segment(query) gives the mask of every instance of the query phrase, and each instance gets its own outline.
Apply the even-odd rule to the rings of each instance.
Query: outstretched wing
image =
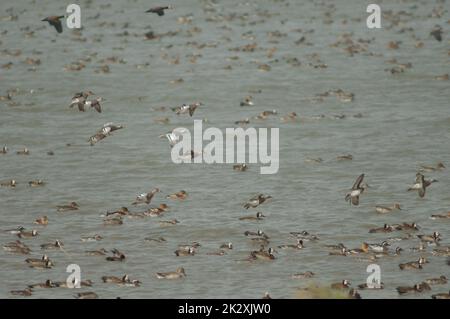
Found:
[[[63,31],[62,24],[60,20],[51,20],[53,21],[49,21],[50,25],[54,26],[56,30],[58,33],[62,33]]]
[[[359,204],[359,196],[355,196],[351,198],[352,204],[356,206],[360,205]]]
[[[364,178],[364,174],[362,174],[356,179],[355,183],[354,183],[352,188],[353,190],[361,188],[360,187],[360,185]]]
[[[90,106],[94,107],[97,112],[100,113],[102,112],[100,103],[98,102],[94,103]]]

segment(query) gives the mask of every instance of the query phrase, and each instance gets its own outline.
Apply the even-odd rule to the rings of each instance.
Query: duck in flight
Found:
[[[58,33],[62,33],[63,32],[62,23],[60,19],[64,18],[66,16],[49,16],[42,20],[48,22],[51,26],[55,27],[55,28]]]
[[[346,194],[345,200],[356,206],[359,205],[359,197],[364,191],[367,187],[367,185],[366,184],[362,184],[362,182],[364,178],[364,174],[361,174],[356,180],[350,192]]]
[[[163,16],[165,13],[164,11],[169,9],[173,9],[173,6],[171,5],[167,5],[169,6],[159,6],[151,8],[145,12],[150,13],[155,13],[159,16]]]

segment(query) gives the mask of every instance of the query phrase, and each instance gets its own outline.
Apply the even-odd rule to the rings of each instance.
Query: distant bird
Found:
[[[442,26],[441,28],[438,24],[430,33],[430,35],[432,35],[437,41],[441,42],[442,40]]]
[[[82,292],[80,293],[76,293],[78,294],[74,297],[77,299],[98,299],[98,295],[94,292]]]
[[[105,138],[110,135],[113,131],[118,130],[123,128],[123,126],[121,125],[115,125],[115,124],[111,122],[104,124],[104,125],[96,134],[90,137],[88,141],[90,142],[91,146],[95,145],[97,142]]]
[[[48,22],[51,26],[55,27],[55,28],[58,33],[62,33],[63,32],[62,23],[60,20],[61,19],[65,17],[66,16],[49,16],[42,20]]]
[[[151,8],[145,12],[150,13],[155,13],[159,15],[157,16],[162,16],[166,13],[164,11],[169,9],[173,9],[174,7],[171,5],[167,5],[169,6],[159,6]]]
[[[159,136],[162,138],[165,137],[168,139],[170,147],[172,147],[178,143],[183,135],[189,132],[186,128],[175,128],[170,132]]]
[[[364,191],[367,186],[366,184],[362,184],[362,182],[364,178],[364,174],[361,174],[356,180],[350,192],[346,194],[345,200],[356,206],[359,205],[359,197]]]
[[[245,203],[244,206],[245,209],[249,209],[250,207],[255,208],[269,199],[270,199],[273,197],[269,195],[258,194]]]
[[[49,224],[48,223],[48,217],[46,216],[42,216],[35,220],[34,224],[45,225]]]
[[[56,207],[58,212],[62,212],[66,211],[77,210],[79,209],[79,205],[75,202],[72,202],[67,205],[59,205]]]
[[[400,204],[396,203],[394,205],[389,207],[385,206],[376,206],[375,209],[377,213],[384,214],[397,210],[401,210]]]
[[[174,272],[156,273],[156,277],[159,279],[179,279],[185,277],[186,275],[185,271],[183,267],[180,267]]]
[[[70,106],[70,108],[74,108],[72,107],[77,106],[79,110],[84,112],[85,110],[84,108],[87,97],[94,94],[91,90],[84,92],[79,92],[75,94],[72,98]]]
[[[84,102],[84,106],[93,108],[99,113],[103,112],[102,111],[100,103],[106,100],[101,97],[97,97],[96,99],[92,100],[88,100]]]
[[[420,197],[422,198],[424,197],[426,192],[426,188],[430,186],[433,183],[438,181],[434,179],[429,180],[425,180],[425,178],[423,174],[419,173],[416,174],[416,179],[415,184],[408,189],[408,191],[412,191],[417,190]]]
[[[192,117],[195,111],[199,106],[203,105],[203,103],[199,102],[195,102],[197,103],[187,104],[182,104],[181,106],[173,108],[172,109],[177,115],[189,113],[190,116]]]
[[[420,165],[420,171],[425,172],[432,172],[442,170],[446,168],[444,164],[442,162],[438,162],[436,166],[437,167],[425,165]]]
[[[334,289],[349,289],[351,284],[350,283],[348,280],[343,280],[342,282],[336,283],[331,284],[331,288]]]

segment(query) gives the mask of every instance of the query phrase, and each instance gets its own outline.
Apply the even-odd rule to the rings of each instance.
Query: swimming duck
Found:
[[[283,245],[278,246],[279,249],[302,249],[304,248],[303,241],[302,239],[298,239],[296,245],[293,244]]]
[[[104,238],[100,235],[96,234],[92,236],[82,236],[81,239],[82,242],[88,242],[99,241],[103,239]]]
[[[329,255],[340,256],[346,256],[350,254],[350,251],[346,248],[344,247],[339,250],[337,250],[329,252]]]
[[[265,216],[260,212],[256,212],[258,213],[254,216],[248,216],[240,217],[239,220],[243,220],[256,221],[263,220]]]
[[[331,284],[331,288],[334,289],[349,289],[351,284],[348,280],[345,279],[338,283],[335,283]]]
[[[156,277],[159,279],[170,279],[168,280],[179,279],[184,278],[186,275],[185,271],[183,267],[178,267],[175,272],[156,273]]]
[[[23,230],[16,235],[20,238],[30,238],[34,237],[38,235],[38,233],[37,231],[33,229],[34,230],[28,231]]]
[[[290,232],[290,235],[297,238],[297,239],[301,239],[304,241],[315,241],[319,240],[319,237],[316,235],[308,233],[310,232],[304,231],[300,231],[302,232]]]
[[[358,285],[358,288],[362,290],[367,289],[384,289],[384,283],[378,283],[374,282],[369,285],[366,283]]]
[[[297,115],[296,112],[292,112],[290,113],[285,116],[283,116],[280,118],[281,122],[285,122],[283,123],[289,122],[293,122],[297,119]]]
[[[431,288],[427,283],[423,282],[418,284],[417,284],[412,287],[404,286],[397,287],[396,290],[397,290],[399,294],[405,294],[413,292],[415,293],[420,292],[418,293],[426,291],[431,290]]]
[[[433,232],[433,234],[431,235],[417,235],[418,238],[423,242],[425,242],[429,244],[435,244],[439,241],[441,240],[440,237],[440,233],[438,232]]]
[[[424,264],[429,262],[425,259],[426,258],[421,257],[416,261],[415,261],[404,263],[399,264],[399,268],[402,270],[421,269],[422,269]]]
[[[246,171],[248,169],[248,165],[246,164],[235,164],[237,165],[233,165],[233,170],[238,171]]]
[[[392,212],[396,210],[401,210],[400,204],[396,203],[394,205],[389,207],[385,206],[376,206],[375,209],[377,213],[384,214]]]
[[[432,295],[432,299],[450,299],[450,290],[449,293],[440,293]]]
[[[49,279],[47,279],[44,283],[40,283],[29,285],[28,284],[28,288],[32,289],[39,288],[53,288],[58,287]]]
[[[121,216],[118,217],[109,218],[103,219],[104,225],[121,225],[123,224],[123,220]]]
[[[437,167],[425,165],[420,165],[420,171],[425,172],[431,172],[438,171],[442,170],[446,168],[444,164],[442,162],[438,162],[436,166]]]
[[[258,229],[256,232],[250,231],[248,231],[244,232],[244,235],[247,236],[253,236],[264,237],[268,239],[268,237],[263,231]]]
[[[58,33],[63,33],[62,22],[59,20],[65,18],[65,16],[50,16],[48,17],[47,17],[40,21],[45,21],[49,23],[51,26],[55,27],[55,28]]]
[[[85,251],[85,253],[89,256],[102,256],[106,255],[106,254],[108,251],[106,249],[102,248],[98,250],[89,251]]]
[[[244,204],[244,208],[247,209],[251,208],[249,207],[255,208],[257,207],[268,200],[272,198],[272,196],[268,195],[267,196],[263,194],[258,194],[250,199],[247,203]]]
[[[368,244],[369,249],[374,252],[384,252],[388,250],[388,248],[390,245],[387,241],[383,241],[381,244]]]
[[[273,252],[274,252],[272,248],[270,248],[266,251],[265,252],[264,247],[263,245],[259,251],[253,251],[250,253],[250,257],[251,259],[268,260],[274,260],[275,258],[274,254],[273,256]]]
[[[174,252],[176,256],[191,256],[195,255],[195,249],[193,247],[189,247],[189,249],[188,250],[184,249],[178,249]]]
[[[356,180],[350,192],[346,194],[345,200],[356,206],[359,205],[359,197],[364,191],[366,187],[362,183],[362,182],[364,178],[364,174],[361,174]]]
[[[240,103],[240,106],[253,106],[253,104],[254,106],[253,97],[249,95],[250,96],[246,96]]]
[[[246,125],[250,123],[250,122],[249,118],[244,118],[246,119],[239,120],[234,122],[234,124],[239,125]]]
[[[167,5],[169,6],[159,6],[151,8],[145,12],[150,13],[155,13],[159,16],[162,16],[166,13],[163,11],[175,8],[171,5]]]
[[[10,187],[15,188],[16,186],[16,182],[15,180],[11,180],[6,182],[1,182],[0,185],[2,187]]]
[[[168,210],[168,206],[165,204],[163,203],[158,206],[160,207],[153,207],[149,209],[145,212],[144,213],[145,216],[156,217],[158,217]]]
[[[410,230],[415,231],[420,230],[420,226],[416,223],[414,222],[410,224],[406,223],[398,224],[393,224],[392,227],[396,230]]]
[[[426,283],[430,285],[445,284],[447,284],[448,280],[446,276],[442,275],[440,277],[436,278],[430,278],[425,280]]]
[[[127,207],[121,207],[121,208],[115,211],[109,212],[109,211],[105,214],[100,216],[102,217],[106,217],[116,215],[121,216],[125,216],[130,214],[130,213]]]
[[[450,218],[450,211],[445,214],[435,214],[430,216],[431,219],[446,219]]]
[[[48,218],[47,216],[43,216],[38,218],[32,223],[36,224],[41,225],[48,225]]]
[[[102,281],[105,283],[114,283],[123,286],[127,286],[136,287],[140,286],[140,281],[138,280],[131,280],[127,274],[120,278],[113,276],[104,276],[102,277]]]
[[[186,191],[182,190],[176,193],[172,194],[166,196],[167,199],[182,200],[186,199],[187,197],[188,196]]]
[[[7,233],[11,234],[16,235],[22,231],[26,229],[22,226],[18,226],[18,227],[11,229],[4,230],[5,233]]]
[[[42,244],[40,247],[45,250],[48,249],[59,249],[63,247],[64,245],[58,240],[57,239],[54,243],[50,243]]]
[[[126,259],[126,255],[116,249],[111,250],[111,251],[113,254],[113,256],[110,256],[106,257],[106,260],[109,261],[122,261]]]
[[[32,290],[31,288],[27,288],[23,290],[13,290],[9,292],[13,295],[26,296],[31,296],[32,294]]]
[[[29,155],[30,153],[30,152],[25,146],[25,148],[16,152],[17,155]]]
[[[0,154],[7,154],[8,152],[8,148],[6,146],[2,146],[4,147],[0,150]]]
[[[54,265],[52,261],[50,260],[40,260],[42,261],[30,263],[30,265],[29,267],[37,269],[49,269],[53,267]]]
[[[337,244],[325,245],[326,248],[333,250],[340,250],[344,248],[346,248],[346,247],[343,243],[339,243]]]
[[[80,292],[82,293],[77,293],[75,296],[76,299],[98,299],[98,295],[94,292]]]
[[[264,111],[260,113],[260,114],[255,117],[255,119],[258,119],[263,120],[267,119],[268,116],[272,115],[276,115],[277,113],[277,111],[275,110],[270,110],[268,111]]]
[[[220,244],[220,249],[229,249],[229,250],[233,249],[233,244],[230,242],[226,243],[225,243],[221,245]]]
[[[45,183],[41,180],[32,180],[34,181],[29,181],[28,183],[30,187],[34,187],[43,186]]]
[[[136,205],[144,203],[146,204],[150,204],[151,201],[155,194],[161,191],[157,188],[155,188],[150,191],[151,192],[145,193],[143,193],[137,196],[135,200],[132,204],[132,205]]]
[[[450,256],[450,247],[441,247],[433,249],[432,254],[432,255],[437,256]]]
[[[378,228],[373,228],[369,230],[369,233],[384,233],[391,232],[395,229],[390,225],[386,224],[383,225],[385,226]]]
[[[24,261],[29,264],[42,264],[42,262],[46,262],[46,261],[50,260],[48,256],[44,254],[41,258],[28,258]]]
[[[3,245],[4,250],[10,252],[22,254],[28,254],[32,251],[31,250],[28,246],[21,242],[22,241],[17,240],[17,241],[6,243],[8,244]]]
[[[305,271],[307,272],[294,274],[291,277],[291,278],[296,279],[306,279],[311,278],[316,274],[310,271]]]
[[[353,156],[350,154],[346,154],[348,155],[341,155],[336,157],[336,158],[338,161],[349,160],[353,160]]]
[[[353,254],[364,254],[369,252],[369,246],[366,242],[362,243],[360,248],[357,248],[348,250],[348,253]]]
[[[75,202],[72,202],[67,205],[60,205],[56,206],[58,212],[62,212],[69,211],[77,210],[79,209],[79,205]]]
[[[93,283],[91,280],[82,280],[80,283],[80,287],[92,287]],[[63,281],[59,282],[54,282],[54,285],[60,288],[70,288],[66,281]],[[74,277],[72,281],[73,286],[71,287],[75,286],[76,282],[76,280]]]
[[[180,222],[176,219],[172,219],[172,220],[159,221],[160,226],[172,226],[177,224]]]
[[[420,242],[418,247],[412,247],[411,250],[417,252],[419,252],[426,251],[427,247],[427,243],[422,241]]]

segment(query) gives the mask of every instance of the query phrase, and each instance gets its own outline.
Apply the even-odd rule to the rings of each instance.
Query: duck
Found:
[[[0,187],[8,187],[15,188],[16,186],[16,181],[13,179],[5,182],[1,182],[0,185]]]
[[[31,264],[42,264],[40,263],[45,262],[49,260],[50,260],[48,256],[44,254],[41,258],[27,258],[25,261],[26,263]]]
[[[445,166],[442,162],[438,162],[436,166],[422,165],[420,165],[420,171],[423,172],[433,172],[442,170],[446,168]]]
[[[29,181],[28,183],[30,187],[36,187],[45,185],[45,183],[41,180],[32,180],[34,181]]]
[[[369,252],[369,245],[365,242],[361,244],[360,248],[357,248],[348,250],[348,253],[353,254],[364,254]]]
[[[338,256],[346,256],[350,254],[350,252],[347,248],[343,247],[343,248],[329,252],[329,255]]]
[[[227,242],[229,243],[225,243],[219,246],[221,247],[218,248],[222,249],[226,249],[230,250],[233,249],[233,245],[232,242]]]
[[[121,207],[120,209],[110,212],[111,211],[107,211],[106,214],[102,214],[101,217],[107,217],[115,215],[121,216],[125,216],[130,214],[130,212],[127,207]]]
[[[249,118],[244,118],[246,119],[239,120],[234,122],[234,124],[239,125],[245,125],[250,124],[250,122]]]
[[[334,289],[349,289],[351,284],[348,280],[345,279],[338,283],[335,283],[331,284],[331,288]]]
[[[177,219],[173,219],[171,220],[159,221],[160,226],[172,226],[177,224],[180,223]]]
[[[138,280],[131,280],[127,274],[120,278],[113,276],[104,276],[102,277],[102,281],[105,283],[113,283],[124,286],[128,286],[135,287],[140,286],[140,281]]]
[[[175,8],[171,5],[167,5],[169,6],[159,6],[153,7],[146,11],[146,13],[154,13],[158,15],[159,16],[164,16],[165,12],[165,10],[169,10]]]
[[[371,251],[376,252],[384,252],[388,250],[388,248],[390,245],[387,241],[384,241],[380,244],[368,244],[368,247]]]
[[[360,205],[359,204],[359,196],[363,193],[366,188],[362,182],[364,178],[364,174],[361,174],[356,180],[352,187],[351,191],[346,194],[345,200],[356,206]]]
[[[396,288],[399,294],[405,294],[413,292],[415,293],[420,292],[431,290],[431,288],[427,283],[423,282],[410,287],[406,286],[401,286]]]
[[[259,251],[253,251],[250,253],[250,257],[251,259],[268,260],[274,260],[275,258],[275,256],[273,254],[274,250],[272,248],[268,248],[267,252],[266,250],[265,252],[263,245]]]
[[[255,216],[248,216],[240,217],[239,220],[246,221],[256,221],[263,220],[265,217],[266,216],[262,214],[264,213],[258,212],[257,212]]]
[[[40,283],[28,285],[28,288],[32,289],[39,288],[53,288],[58,287],[49,279],[47,279],[44,283]]]
[[[76,299],[97,299],[99,298],[97,294],[94,292],[79,292],[81,293],[77,293],[75,296]]]
[[[102,256],[106,255],[106,254],[108,251],[106,249],[102,248],[98,250],[85,251],[85,253],[89,256]]]
[[[111,133],[117,130],[125,128],[124,127],[124,126],[119,124],[115,124],[111,122],[104,124],[102,128],[89,138],[88,141],[89,142],[91,146],[93,146],[98,142],[102,140],[111,135]]]
[[[430,278],[425,280],[426,283],[430,285],[445,284],[447,284],[448,280],[446,276],[442,275],[440,277],[436,278]]]
[[[123,220],[121,216],[118,217],[111,218],[107,218],[103,220],[104,225],[121,225],[123,224]]]
[[[188,196],[186,191],[182,190],[180,191],[166,196],[167,199],[180,200],[185,200],[187,197]]]
[[[72,281],[72,285],[74,286],[69,286],[67,283],[67,281],[55,282],[54,283],[57,287],[62,288],[67,288],[74,287],[76,283],[75,277]],[[93,283],[91,280],[82,280],[80,283],[80,287],[92,287]]]
[[[29,231],[25,231],[25,230],[20,231],[17,235],[19,238],[30,238],[34,237],[38,235],[38,233],[37,231],[33,229],[34,230]]]
[[[434,219],[432,220],[439,219],[449,219],[450,217],[450,211],[445,214],[434,214],[430,216],[430,219]]]
[[[56,206],[58,212],[62,212],[69,211],[77,210],[79,209],[79,205],[75,202],[72,202],[67,205],[60,205]]]
[[[24,147],[26,148],[23,148],[23,149],[16,152],[17,155],[30,155],[30,150],[29,152],[28,148]]]
[[[235,164],[237,165],[233,165],[233,170],[238,171],[247,171],[248,167],[248,165],[246,164]]]
[[[193,241],[195,242],[193,242],[189,244],[182,244],[178,245],[178,249],[182,250],[186,250],[187,251],[192,248],[193,249],[195,250],[196,249],[202,246],[201,245],[199,242]]]
[[[256,232],[250,231],[248,231],[244,232],[244,235],[248,237],[249,236],[254,236],[263,237],[267,239],[268,239],[267,235],[261,230],[258,229]]]
[[[429,180],[425,180],[425,179],[424,175],[419,172],[416,175],[416,180],[414,185],[407,189],[409,190],[406,191],[413,191],[417,190],[420,198],[424,198],[426,192],[426,188],[430,186],[433,183],[438,181],[434,179]]]
[[[272,199],[272,196],[268,195],[267,196],[263,194],[258,194],[245,203],[244,206],[245,209],[249,209],[250,207],[255,208],[270,199]]]
[[[191,256],[195,255],[195,249],[193,247],[189,247],[189,249],[188,250],[184,249],[178,249],[174,252],[176,256]]]
[[[40,20],[43,21],[48,22],[51,26],[55,27],[55,28],[58,33],[62,33],[63,31],[62,23],[60,19],[62,19],[66,17],[64,16],[50,16]]]
[[[435,244],[439,241],[441,240],[440,237],[440,233],[435,231],[432,235],[417,235],[418,238],[423,242],[425,242],[429,244]]]
[[[432,254],[432,255],[437,256],[450,256],[450,248],[448,247],[439,247],[441,248],[437,248],[433,249]]]
[[[391,232],[395,229],[390,225],[388,224],[384,224],[384,226],[379,228],[373,228],[369,230],[369,233],[386,233]]]
[[[399,268],[402,270],[421,269],[422,269],[424,264],[429,262],[425,259],[426,258],[421,257],[416,261],[415,261],[404,263],[399,264]]]
[[[1,150],[0,149],[0,154],[7,154],[8,152],[8,147],[7,146],[3,146]]]
[[[109,256],[105,258],[108,261],[124,261],[126,258],[125,254],[124,254],[116,249],[111,250],[111,251],[113,254],[113,256]]]
[[[403,231],[408,230],[415,231],[420,230],[420,226],[417,223],[413,222],[410,224],[406,223],[398,224],[393,224],[392,227],[396,230],[401,230]]]
[[[432,295],[432,299],[450,299],[450,290],[449,293],[440,293]]]
[[[149,209],[145,212],[144,213],[145,216],[156,217],[160,216],[165,212],[168,210],[168,205],[163,203],[157,207],[153,207]]]
[[[325,245],[326,248],[333,250],[340,250],[344,248],[345,250],[346,248],[346,246],[342,243],[337,243],[339,244],[335,244]]]
[[[199,102],[195,102],[197,103],[187,104],[182,104],[182,105],[178,107],[172,108],[172,111],[176,113],[178,115],[188,113],[192,117],[195,111],[199,106],[203,105],[203,103]]]
[[[374,282],[370,284],[370,285],[366,283],[358,285],[358,288],[362,290],[367,289],[384,289],[384,283],[380,282],[379,284],[375,282]]]
[[[168,280],[179,279],[184,278],[186,276],[185,269],[182,267],[178,267],[175,272],[170,272],[156,273],[156,277],[159,279],[170,279]]]
[[[52,243],[48,243],[40,245],[41,249],[47,250],[48,249],[59,249],[63,247],[64,246],[63,243],[58,240],[56,240],[56,241]]]
[[[97,234],[90,236],[82,236],[81,239],[82,242],[88,242],[99,241],[103,239],[103,237],[101,235]]]
[[[16,241],[7,243],[8,244],[3,245],[3,249],[6,251],[15,253],[27,255],[28,254],[32,251],[31,250],[27,245],[23,243],[19,240]]]
[[[392,212],[397,210],[401,210],[400,204],[398,203],[396,203],[389,207],[387,206],[376,206],[375,209],[377,213],[384,214]]]
[[[43,225],[48,225],[48,217],[44,215],[44,216],[39,217],[33,222],[34,224]]]
[[[415,252],[422,252],[427,250],[427,244],[428,243],[420,241],[422,242],[420,242],[418,247],[412,247],[411,250]]]
[[[304,241],[315,241],[319,240],[319,237],[316,235],[308,233],[310,232],[304,231],[300,231],[302,232],[290,232],[290,235],[297,238],[297,239],[301,239]]]
[[[295,244],[281,245],[277,247],[280,249],[303,249],[304,247],[303,241],[302,239],[298,239],[297,242],[297,244],[293,245]]]
[[[49,269],[53,267],[54,265],[52,261],[50,260],[40,260],[42,261],[37,261],[30,263],[29,267],[31,268],[40,269]]]
[[[297,116],[296,112],[292,112],[288,114],[284,116],[283,116],[280,118],[281,122],[285,123],[289,122],[293,122],[297,120]]]
[[[249,96],[244,97],[244,98],[240,103],[241,108],[243,106],[252,106],[254,105],[253,98],[250,94]]]
[[[150,191],[151,192],[145,193],[143,193],[137,196],[135,200],[132,204],[132,205],[136,206],[136,205],[145,203],[146,204],[150,204],[153,198],[156,193],[160,192],[159,188],[155,188]]]
[[[97,97],[96,99],[92,100],[86,100],[83,105],[82,110],[83,111],[84,111],[84,107],[89,107],[93,108],[99,113],[103,112],[102,111],[102,109],[100,103],[104,101],[105,101],[105,99],[101,97]]]
[[[310,271],[307,271],[303,273],[297,273],[292,275],[291,278],[294,279],[306,279],[311,278],[316,274]]]
[[[9,292],[13,295],[24,296],[31,296],[33,291],[32,290],[31,288],[26,288],[23,290],[13,290]]]

